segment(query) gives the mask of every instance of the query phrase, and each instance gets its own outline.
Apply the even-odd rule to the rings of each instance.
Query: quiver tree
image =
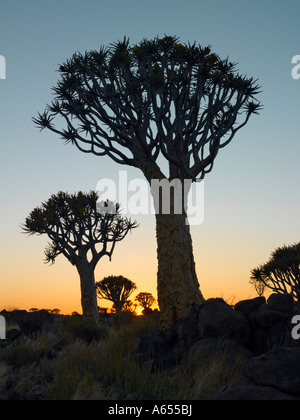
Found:
[[[124,307],[128,301],[130,296],[137,288],[135,283],[128,279],[122,276],[109,276],[96,283],[97,296],[104,299],[108,300],[113,303],[113,306],[116,311],[116,314],[119,315]]]
[[[41,129],[46,128],[60,135],[66,142],[74,145],[81,151],[101,156],[109,156],[114,162],[139,168],[148,180],[179,180],[182,186],[184,181],[202,179],[211,171],[218,152],[230,143],[237,131],[246,125],[251,115],[259,112],[260,105],[254,97],[260,90],[254,79],[238,75],[235,64],[212,53],[211,48],[193,44],[182,44],[177,37],[166,36],[162,39],[144,40],[131,46],[127,38],[95,51],[75,54],[59,67],[61,78],[54,89],[54,99],[34,121]],[[204,301],[200,290],[195,268],[190,230],[186,220],[186,206],[183,198],[181,212],[175,212],[171,199],[169,215],[160,211],[156,212],[157,251],[158,255],[158,301],[161,313],[162,328],[170,327],[176,319],[186,316],[195,305]],[[161,168],[157,159],[165,163]]]
[[[62,254],[76,267],[80,277],[81,293],[81,300],[83,316],[88,320],[98,323],[98,312],[94,272],[97,264],[102,257],[107,256],[111,259],[116,243],[124,239],[130,230],[137,227],[136,223],[122,217],[119,213],[119,205],[116,204],[114,213],[103,211],[110,203],[98,203],[98,196],[96,192],[84,193],[80,192],[72,195],[60,192],[50,198],[39,207],[35,208],[26,219],[22,227],[23,231],[29,234],[46,234],[51,240],[45,251],[45,263],[54,263],[57,257]]]
[[[300,301],[300,243],[296,243],[292,245],[280,247],[273,251],[268,262],[252,270],[251,273],[250,283],[254,285],[257,288],[262,285],[276,293],[283,294],[290,293],[299,305]]]
[[[141,292],[136,296],[135,301],[145,310],[143,311],[151,309],[151,307],[156,301],[156,300],[152,294],[148,292]]]

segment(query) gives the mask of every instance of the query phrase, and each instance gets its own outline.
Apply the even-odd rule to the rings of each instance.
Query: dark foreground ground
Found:
[[[124,315],[118,321],[112,316],[101,316],[101,327],[89,326],[78,316],[51,315],[42,311],[33,316],[26,313],[4,313],[7,323],[6,340],[0,340],[0,400],[89,400],[118,401],[122,400],[159,401],[223,400],[300,400],[300,341],[291,339],[291,316],[296,313],[294,309],[288,314],[284,305],[275,309],[273,303],[278,300],[274,299],[268,303],[256,299],[239,303],[236,308],[232,308],[219,298],[208,301],[171,331],[161,332],[159,328],[159,315],[140,316]]]

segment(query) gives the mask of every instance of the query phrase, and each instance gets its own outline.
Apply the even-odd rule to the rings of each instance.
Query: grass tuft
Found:
[[[0,350],[0,366],[3,372],[0,371],[0,397],[5,395],[12,399],[77,400],[177,400],[206,399],[219,387],[228,383],[243,371],[246,363],[238,360],[233,364],[229,354],[223,349],[212,357],[208,362],[199,360],[192,370],[184,360],[172,372],[152,368],[152,364],[140,364],[133,356],[133,348],[140,334],[158,330],[157,320],[145,317],[133,317],[120,323],[117,330],[114,326],[97,327],[87,324],[80,319],[74,319],[70,317],[60,318],[53,330],[43,331],[33,337],[20,340]]]

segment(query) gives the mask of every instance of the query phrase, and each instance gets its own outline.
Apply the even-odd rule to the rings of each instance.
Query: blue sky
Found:
[[[299,241],[300,225],[300,169],[299,165],[300,145],[300,81],[292,78],[292,57],[300,54],[299,29],[300,2],[292,0],[229,1],[159,0],[146,1],[122,0],[2,0],[0,22],[0,54],[6,58],[6,80],[0,80],[0,165],[1,181],[0,308],[6,304],[18,305],[18,295],[13,296],[11,290],[25,290],[24,278],[48,270],[44,286],[36,276],[34,287],[49,287],[53,279],[60,275],[60,265],[51,271],[42,264],[42,248],[47,239],[25,238],[20,233],[20,225],[31,210],[58,190],[73,191],[94,189],[98,180],[104,177],[117,178],[118,171],[126,169],[133,178],[141,175],[135,170],[119,166],[108,159],[82,154],[72,146],[67,146],[52,133],[35,129],[31,120],[52,98],[51,88],[58,80],[58,66],[75,52],[96,49],[129,35],[132,42],[165,34],[179,36],[182,42],[197,42],[203,45],[211,45],[214,52],[237,63],[240,72],[258,80],[263,89],[259,97],[264,107],[260,116],[253,116],[247,126],[238,133],[232,143],[219,153],[213,172],[205,179],[205,219],[203,224],[193,229],[195,255],[201,287],[209,293],[247,297],[249,269],[266,261],[274,247]],[[153,218],[145,219],[129,246],[134,255],[139,239],[152,244],[155,250],[147,260],[154,274],[156,262]],[[118,270],[119,266],[109,265],[105,262],[99,276]],[[4,302],[1,294],[11,300]],[[151,285],[155,292],[155,279]],[[16,268],[10,265],[16,260]],[[134,270],[128,274],[134,277]]]

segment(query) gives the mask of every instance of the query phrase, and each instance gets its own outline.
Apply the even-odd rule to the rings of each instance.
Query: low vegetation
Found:
[[[155,331],[159,326],[155,317],[148,316],[138,317],[132,316],[120,320],[117,329],[114,323],[95,327],[85,324],[80,317],[57,316],[55,326],[34,336],[20,339],[0,348],[0,399],[51,400],[165,400],[206,399],[214,390],[230,381],[242,371],[243,367],[237,362],[236,367],[226,362],[226,352],[213,358],[208,366],[200,363],[191,373],[185,361],[170,371],[155,369],[148,363],[142,364],[135,359],[133,351],[137,338],[141,333]]]

